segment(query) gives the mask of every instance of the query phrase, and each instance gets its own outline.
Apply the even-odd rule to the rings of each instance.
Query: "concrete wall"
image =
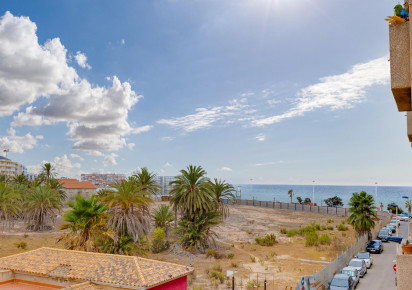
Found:
[[[14,273],[12,271],[8,270],[1,270],[0,273],[0,283],[2,282],[9,281],[13,279],[14,279]]]

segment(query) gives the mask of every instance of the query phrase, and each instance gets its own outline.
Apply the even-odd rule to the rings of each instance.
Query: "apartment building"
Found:
[[[176,179],[175,178],[174,176],[157,176],[157,181],[160,187],[159,194],[159,195],[163,196],[167,196],[170,195],[170,192],[172,188],[173,187],[168,184],[172,181]]]
[[[124,174],[107,173],[105,174],[91,173],[93,174],[81,174],[81,181],[89,181],[97,188],[106,188],[110,186],[112,184],[117,181],[122,181],[120,180],[126,179],[126,175]]]
[[[27,171],[25,167],[24,166],[5,157],[1,156],[0,157],[0,174],[5,175],[8,177],[11,177],[16,176],[23,173]]]

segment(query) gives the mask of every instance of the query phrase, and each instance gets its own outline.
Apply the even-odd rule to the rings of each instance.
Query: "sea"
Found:
[[[293,202],[297,202],[297,197],[300,196],[304,200],[307,196],[313,201],[313,191],[314,193],[314,202],[320,205],[325,205],[324,200],[331,197],[336,196],[340,197],[344,203],[344,207],[348,207],[348,204],[353,193],[357,192],[364,191],[373,196],[378,202],[378,207],[382,202],[386,211],[387,204],[394,203],[404,210],[406,200],[412,199],[412,187],[394,186],[356,186],[322,185],[274,185],[252,184],[237,184],[232,186],[234,186],[238,195],[240,195],[242,199],[252,199],[266,201],[271,201],[290,202],[290,198],[288,192],[291,188],[293,191]]]

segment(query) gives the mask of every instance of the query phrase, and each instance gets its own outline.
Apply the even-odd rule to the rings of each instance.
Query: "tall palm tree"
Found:
[[[158,194],[160,187],[156,179],[157,175],[148,171],[147,167],[142,167],[141,172],[134,175],[132,177],[138,185],[142,191],[146,191],[150,195]]]
[[[44,163],[42,166],[41,173],[40,171],[40,176],[42,176],[46,182],[49,182],[49,180],[56,177],[57,175],[56,171],[54,167],[51,163]]]
[[[186,170],[184,169],[180,170],[181,174],[175,177],[175,180],[170,182],[172,189],[169,193],[174,194],[171,199],[170,202],[175,210],[180,210],[184,218],[190,218],[210,211],[214,209],[214,198],[212,193],[206,189],[209,180],[206,176],[206,171],[200,166],[189,165]]]
[[[6,224],[10,227],[13,225],[13,219],[18,213],[20,209],[20,201],[19,203],[20,195],[14,189],[11,185],[7,185],[3,180],[0,184],[0,220],[3,225],[3,231]]]
[[[358,236],[365,234],[363,233],[368,233],[369,237],[371,237],[371,229],[375,227],[375,223],[373,218],[377,218],[375,211],[376,209],[373,196],[368,194],[364,190],[359,193],[353,193],[349,203],[350,208],[349,211],[353,214],[349,217],[349,221],[355,229]]]
[[[25,198],[24,205],[25,212],[25,216],[29,222],[29,228],[35,231],[39,231],[46,230],[50,228],[49,224],[53,222],[56,216],[62,205],[59,193],[46,184],[34,187],[32,187]]]
[[[405,204],[406,209],[407,208],[409,216],[411,214],[412,206],[412,200],[407,200]]]
[[[290,189],[288,192],[288,194],[291,200],[291,204],[293,201],[293,189]]]
[[[174,219],[174,215],[172,211],[170,210],[170,206],[162,204],[158,208],[153,211],[152,217],[155,223],[156,228],[159,227],[164,229],[167,238],[168,240],[168,233],[170,229],[172,223]]]
[[[207,190],[212,194],[215,204],[215,210],[221,212],[221,217],[222,219],[226,218],[229,214],[229,209],[228,205],[224,203],[224,200],[234,199],[235,198],[234,193],[234,187],[230,184],[228,183],[224,180],[217,180],[215,177],[214,181],[208,181],[207,186]]]
[[[13,176],[11,180],[13,184],[28,185],[30,182],[27,177],[23,174],[18,174],[20,175]]]
[[[66,200],[67,196],[63,186],[57,179],[53,178],[49,179],[49,184],[51,188],[57,191],[60,197],[60,199],[63,203],[64,200]]]
[[[70,232],[62,235],[59,239],[59,241],[65,241],[65,247],[68,249],[75,249],[87,251],[96,251],[97,247],[97,242],[100,237],[106,230],[105,228],[107,215],[106,213],[107,207],[103,204],[99,202],[97,197],[92,196],[88,199],[86,199],[80,195],[76,195],[75,200],[67,203],[72,208],[62,217],[68,223],[61,226],[60,230],[70,229]]]
[[[150,214],[149,207],[152,202],[152,200],[148,192],[144,190],[135,182],[133,178],[129,178],[129,179],[114,183],[111,187],[115,190],[106,195],[102,199],[109,208],[109,212],[111,216],[108,221],[108,225],[117,231],[118,236],[130,236],[137,242],[139,238],[139,234],[147,234],[150,228]]]

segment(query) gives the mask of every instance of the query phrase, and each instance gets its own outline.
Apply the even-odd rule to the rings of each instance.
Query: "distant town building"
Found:
[[[194,271],[193,267],[132,256],[108,254],[50,248],[38,248],[38,249],[0,258],[0,289],[66,289],[99,290],[120,289],[183,290],[187,290],[187,275]]]
[[[90,181],[95,187],[100,188],[104,188],[108,187],[117,181],[120,181],[127,178],[125,174],[119,174],[109,173],[103,174],[93,173],[91,174],[81,174],[81,180],[84,181]]]
[[[7,158],[6,157],[0,156],[0,174],[4,175],[8,177],[12,177],[16,176],[25,172],[27,172],[27,169],[22,165]]]
[[[170,192],[172,188],[173,187],[169,185],[170,182],[175,180],[175,177],[173,176],[157,176],[157,181],[160,187],[159,194],[163,196],[171,195],[170,194]]]
[[[96,193],[96,186],[95,186],[89,181],[85,181],[81,182],[76,179],[58,179],[58,181],[63,187],[65,192],[68,199],[73,199],[76,195],[80,194],[84,197],[89,197],[93,194]]]

